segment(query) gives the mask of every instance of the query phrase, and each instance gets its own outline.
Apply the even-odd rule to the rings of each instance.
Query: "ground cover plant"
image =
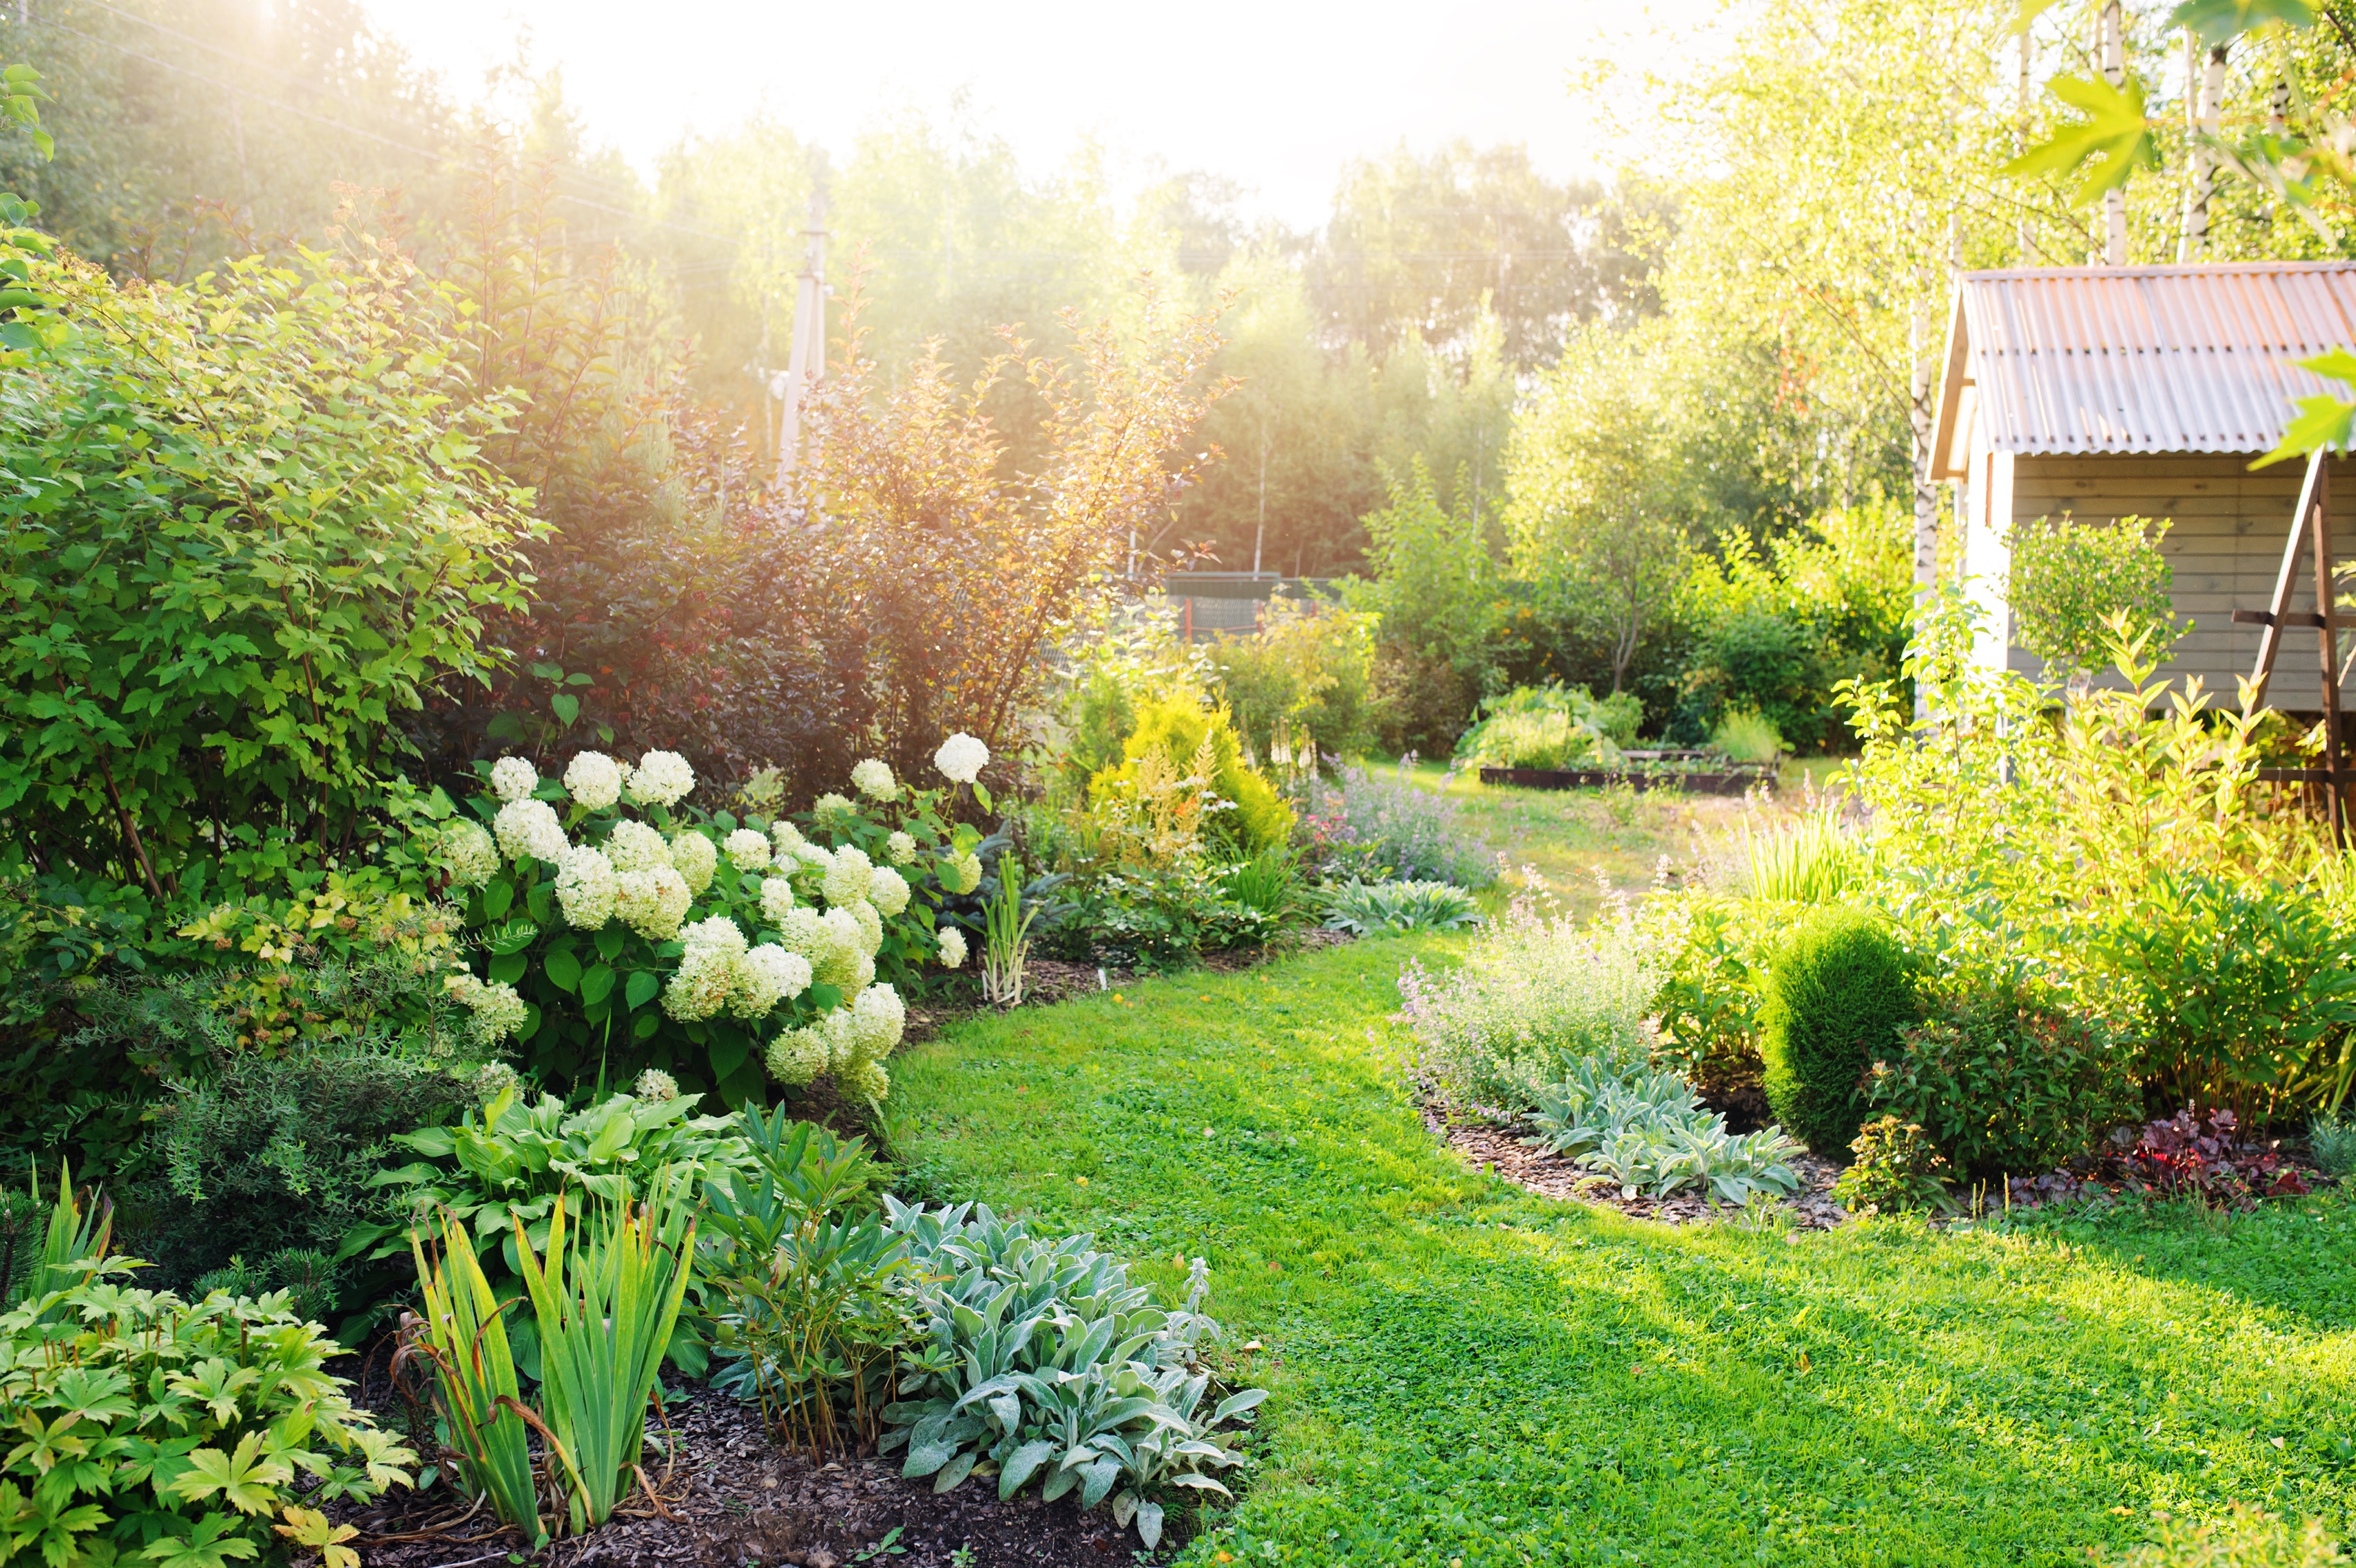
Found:
[[[1180,1561],[1378,1563],[1460,1560],[1468,1568],[1616,1558],[1676,1564],[2022,1562],[2058,1568],[2137,1547],[2155,1507],[2194,1520],[2253,1497],[2343,1540],[2356,1528],[2356,1383],[2337,1347],[2356,1324],[2343,1283],[2356,1264],[2356,1211],[2336,1194],[2273,1204],[2221,1225],[2169,1202],[2076,1219],[1933,1230],[1882,1219],[1808,1235],[1735,1222],[1674,1230],[1541,1198],[1468,1169],[1424,1131],[1402,1069],[1413,1047],[1394,1015],[1398,956],[1445,965],[1462,940],[1428,936],[1316,953],[1239,975],[1181,975],[1047,1010],[972,1019],[903,1054],[894,1110],[913,1184],[936,1201],[980,1195],[1058,1232],[1090,1229],[1142,1279],[1177,1294],[1195,1255],[1220,1277],[1225,1364],[1273,1390],[1235,1509],[1214,1510]]]

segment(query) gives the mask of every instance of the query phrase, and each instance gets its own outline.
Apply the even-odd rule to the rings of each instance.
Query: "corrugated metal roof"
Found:
[[[1987,446],[1997,451],[2025,454],[2201,452],[2258,453],[2276,446],[2297,398],[2323,389],[2323,382],[2294,363],[2335,347],[2356,345],[2356,263],[2324,262],[2107,268],[2046,268],[1967,273],[1962,279],[1941,397],[1935,450],[1942,469],[1954,467],[1957,411],[1973,392]]]

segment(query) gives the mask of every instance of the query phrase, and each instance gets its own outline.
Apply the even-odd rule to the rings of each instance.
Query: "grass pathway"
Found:
[[[2282,1205],[2219,1230],[2189,1219],[2110,1222],[2048,1235],[1942,1235],[1889,1223],[1791,1240],[1728,1224],[1677,1231],[1545,1199],[1468,1169],[1427,1134],[1401,1084],[1395,975],[1405,959],[1448,961],[1451,939],[1359,943],[1232,976],[1184,975],[1076,1003],[969,1022],[894,1060],[894,1121],[918,1187],[1096,1233],[1167,1291],[1183,1279],[1179,1255],[1208,1255],[1234,1373],[1271,1386],[1258,1469],[1238,1506],[1188,1548],[1186,1563],[1665,1564],[2083,1564],[2087,1546],[2131,1544],[2154,1506],[2211,1509],[2236,1498],[2322,1518],[2340,1538],[2356,1537],[2356,1209],[2339,1200]]]

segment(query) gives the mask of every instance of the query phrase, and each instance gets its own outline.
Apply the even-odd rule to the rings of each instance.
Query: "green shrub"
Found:
[[[1522,687],[1482,703],[1482,717],[1463,734],[1455,755],[1467,765],[1541,769],[1569,769],[1617,766],[1622,746],[1633,743],[1642,718],[1642,704],[1631,693],[1616,693],[1599,702],[1585,687]]]
[[[1784,912],[1755,901],[1691,892],[1673,901],[1656,901],[1654,907],[1668,922],[1655,943],[1663,957],[1660,985],[1652,1004],[1661,1031],[1657,1051],[1707,1094],[1727,1096],[1759,1086],[1763,1069],[1761,1056],[1766,964],[1762,961],[1777,940]]]
[[[1373,671],[1375,617],[1326,604],[1306,607],[1281,597],[1268,601],[1261,625],[1252,635],[1222,637],[1210,651],[1221,692],[1253,754],[1266,761],[1274,758],[1280,746],[1301,757],[1302,767],[1315,768],[1318,753],[1354,757],[1375,745]]]
[[[317,1509],[343,1499],[364,1500],[409,1481],[415,1456],[352,1405],[324,1366],[341,1348],[286,1310],[286,1297],[212,1295],[193,1305],[172,1294],[123,1288],[128,1261],[117,1260],[70,1288],[33,1298],[0,1318],[0,1402],[21,1440],[0,1466],[0,1523],[12,1551],[54,1563],[163,1560],[180,1568],[217,1568],[231,1558],[280,1561],[288,1538],[315,1548],[357,1533],[330,1527]]]
[[[1138,760],[1149,751],[1158,751],[1182,778],[1192,776],[1207,743],[1209,753],[1208,789],[1232,809],[1212,812],[1201,830],[1205,839],[1249,855],[1290,843],[1295,814],[1267,779],[1252,768],[1245,758],[1231,717],[1223,707],[1205,711],[1183,698],[1148,700],[1138,705],[1136,727],[1122,745],[1123,764],[1093,776],[1087,788],[1091,803],[1101,801],[1139,779]]]
[[[1944,1208],[1948,1201],[1940,1177],[1948,1166],[1919,1125],[1902,1122],[1896,1115],[1885,1115],[1866,1124],[1849,1145],[1854,1158],[1832,1187],[1834,1198],[1853,1213],[1902,1213]]]
[[[1834,904],[1848,887],[1864,880],[1871,866],[1869,853],[1831,813],[1820,813],[1755,834],[1746,825],[1741,840],[1751,896],[1766,900],[1814,904]]]
[[[1908,1030],[1891,1053],[1872,1062],[1868,1103],[1918,1126],[1934,1147],[1965,1175],[1981,1178],[2049,1171],[2094,1149],[2113,1126],[2139,1120],[2143,1099],[2129,1072],[2130,1054],[2099,1024],[2012,986],[1983,990],[1936,1009],[1924,1022]]]
[[[2356,1123],[2338,1117],[2318,1117],[2309,1125],[2309,1147],[2317,1166],[2329,1175],[2342,1177],[2356,1176]]]
[[[1754,709],[1729,709],[1712,732],[1710,744],[1736,762],[1764,764],[1776,762],[1784,749],[1784,739],[1775,725]]]
[[[1075,882],[1062,920],[1042,939],[1062,955],[1085,961],[1110,961],[1149,969],[1165,969],[1187,963],[1204,953],[1261,945],[1281,929],[1280,921],[1233,897],[1220,869],[1189,859],[1168,866],[1130,866],[1103,870]]]
[[[1226,867],[1222,875],[1227,896],[1239,905],[1255,911],[1279,926],[1293,923],[1301,914],[1306,903],[1298,853],[1288,846],[1276,846]]]
[[[1864,1081],[1871,1063],[1895,1054],[1901,1032],[1918,1018],[1915,967],[1879,918],[1860,910],[1828,908],[1814,912],[1802,921],[1774,964],[1762,1013],[1762,1084],[1771,1106],[1782,1123],[1820,1155],[1846,1149],[1865,1118]]]

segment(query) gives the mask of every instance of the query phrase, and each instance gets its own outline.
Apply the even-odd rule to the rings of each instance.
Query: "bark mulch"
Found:
[[[1561,1155],[1545,1154],[1525,1144],[1514,1131],[1485,1120],[1451,1119],[1446,1108],[1428,1100],[1421,1110],[1427,1127],[1469,1163],[1544,1196],[1613,1209],[1627,1215],[1674,1225],[1726,1219],[1737,1211],[1726,1204],[1709,1204],[1697,1196],[1623,1198],[1618,1187]],[[1791,1162],[1804,1183],[1801,1193],[1775,1206],[1788,1214],[1794,1229],[1829,1230],[1847,1222],[1850,1216],[1828,1196],[1841,1167],[1804,1152]]]
[[[729,1568],[755,1564],[819,1568],[1082,1568],[1148,1561],[1133,1530],[1116,1530],[1106,1508],[1084,1516],[1070,1496],[1047,1505],[1032,1493],[1001,1503],[989,1481],[972,1478],[947,1495],[900,1477],[898,1456],[855,1456],[822,1463],[772,1443],[754,1410],[723,1394],[696,1387],[669,1413],[680,1450],[667,1472],[651,1442],[646,1466],[662,1495],[668,1519],[654,1515],[641,1496],[602,1528],[583,1537],[558,1540],[533,1555],[513,1531],[491,1529],[481,1516],[458,1523],[449,1493],[437,1486],[422,1494],[398,1491],[371,1508],[341,1511],[363,1534],[350,1542],[371,1568],[486,1568],[516,1558],[554,1568],[622,1568],[636,1563]]]

